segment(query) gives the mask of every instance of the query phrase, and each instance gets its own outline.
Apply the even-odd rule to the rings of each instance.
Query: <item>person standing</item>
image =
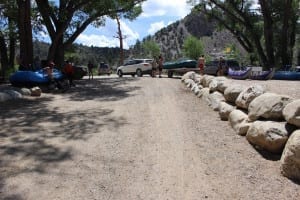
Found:
[[[60,83],[55,79],[53,75],[53,71],[55,66],[55,64],[51,59],[43,69],[46,73],[49,81],[48,85],[49,89],[53,89],[55,88],[62,89],[62,87]]]
[[[204,73],[205,60],[204,55],[201,55],[198,60],[198,66],[200,71],[199,71],[202,76]]]
[[[163,63],[164,61],[162,56],[160,53],[158,60],[158,64],[159,74],[159,78],[161,78],[162,71],[163,67]]]
[[[224,71],[225,65],[223,57],[220,57],[219,64],[218,62],[218,67],[217,76],[223,76],[224,75]]]
[[[88,63],[88,72],[89,80],[92,79],[93,81],[93,65],[90,60]]]
[[[50,82],[53,82],[54,81],[53,74],[53,69],[55,65],[53,61],[49,61],[47,64],[47,65],[44,69],[44,70],[46,73]]]
[[[152,76],[153,78],[156,77],[157,64],[157,60],[156,57],[154,57],[152,63]]]
[[[74,69],[71,63],[72,62],[66,61],[63,71],[65,75],[69,82],[70,87],[73,86],[75,87],[75,84],[73,83]]]

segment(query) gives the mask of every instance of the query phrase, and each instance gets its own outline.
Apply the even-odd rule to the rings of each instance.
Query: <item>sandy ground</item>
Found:
[[[177,79],[142,77],[144,78],[99,78],[92,81],[84,80],[77,81],[77,87],[62,94],[43,94],[41,98],[1,103],[0,108],[1,115],[0,146],[0,199],[13,200],[94,199],[101,200],[176,199],[180,200],[209,199],[241,199],[252,200],[269,199],[292,200],[300,199],[300,185],[280,175],[279,164],[280,156],[257,151],[241,136],[236,135],[227,122],[220,121],[217,113],[212,111],[206,104],[199,99]],[[258,83],[269,84],[268,88],[299,98],[299,82],[267,82]]]

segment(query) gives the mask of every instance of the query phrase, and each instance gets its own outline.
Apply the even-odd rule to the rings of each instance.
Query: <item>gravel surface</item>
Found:
[[[39,98],[29,98],[12,102],[5,102],[0,105],[1,119],[0,142],[0,199],[32,200],[39,199],[81,199],[117,200],[154,199],[217,199],[244,199],[248,200],[263,199],[293,200],[300,199],[300,185],[280,175],[279,164],[280,156],[256,151],[243,137],[235,134],[228,123],[220,120],[217,113],[212,110],[181,83],[180,79],[152,78],[147,76],[142,78],[133,78],[129,77],[119,78],[114,77],[97,79],[92,81],[84,80],[77,81],[77,87],[62,94],[44,94]],[[278,91],[299,98],[299,83],[295,82],[276,82],[277,87],[270,81],[260,82],[266,84],[274,92]]]

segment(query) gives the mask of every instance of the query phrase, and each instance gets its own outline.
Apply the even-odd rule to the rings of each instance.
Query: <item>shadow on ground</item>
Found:
[[[122,78],[103,78],[90,80],[84,79],[75,81],[77,87],[69,89],[66,93],[71,97],[73,101],[93,100],[116,101],[133,95],[133,92],[140,89],[140,87],[135,85],[135,86],[130,85],[130,84],[139,80],[138,78],[124,77]]]
[[[96,134],[99,134],[104,126],[114,127],[114,129],[118,129],[127,123],[125,118],[112,116],[113,110],[109,109],[100,108],[96,110],[80,111],[74,110],[66,113],[62,112],[48,105],[55,99],[53,95],[46,95],[46,97],[42,97],[35,99],[30,98],[1,103],[0,108],[1,117],[0,142],[0,193],[1,199],[15,199],[20,200],[23,198],[18,194],[13,194],[4,187],[8,179],[24,173],[47,173],[47,169],[55,167],[61,162],[72,159],[73,154],[72,147],[64,144],[71,140],[80,140],[84,141]],[[115,78],[108,79],[88,80],[81,80],[77,81],[77,87],[73,88],[65,93],[56,95],[66,96],[66,100],[79,101],[91,100],[102,101],[116,101],[128,97],[140,87],[128,86],[129,82],[136,81],[136,79],[128,78],[117,79]],[[94,120],[100,117],[101,115],[101,120]]]

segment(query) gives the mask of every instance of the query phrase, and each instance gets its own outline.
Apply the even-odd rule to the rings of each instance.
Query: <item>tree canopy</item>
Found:
[[[145,54],[145,56],[158,57],[160,53],[160,48],[158,44],[152,40],[148,40],[144,42],[142,46]]]
[[[187,1],[195,6],[195,11],[200,11],[204,13],[208,16],[217,20],[221,28],[226,28],[233,34],[244,48],[251,54],[253,59],[257,56],[261,64],[266,68],[278,67],[292,63],[293,52],[293,48],[295,44],[295,38],[297,25],[297,21],[299,17],[299,0],[258,0],[256,6],[254,0],[202,0],[198,1],[192,0]]]
[[[120,0],[101,0],[103,1],[96,0],[92,0],[88,1],[84,0],[60,0],[57,6],[53,1],[43,0],[36,0],[36,3],[43,20],[43,24],[45,25],[52,42],[49,50],[48,59],[54,59],[58,63],[62,63],[64,55],[64,50],[68,48],[76,39],[87,27],[88,25],[99,26],[104,25],[105,21],[105,16],[109,16],[113,15],[117,13],[123,13],[129,11],[139,4],[145,0],[126,0],[128,1]]]
[[[197,60],[200,55],[204,54],[204,47],[202,41],[193,36],[189,36],[184,40],[183,49],[185,56],[187,56],[189,58]]]

